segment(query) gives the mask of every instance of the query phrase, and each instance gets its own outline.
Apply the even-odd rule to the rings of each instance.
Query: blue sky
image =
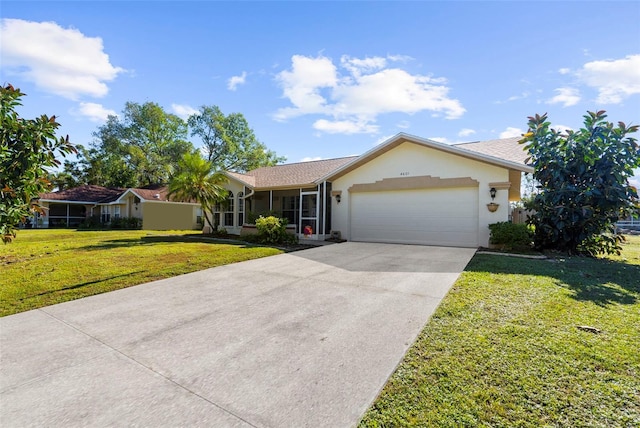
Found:
[[[519,135],[526,130],[527,116],[547,112],[553,124],[561,128],[579,128],[586,110],[607,110],[610,120],[640,124],[640,2],[364,2],[219,2],[215,1],[173,2],[116,1],[112,2],[1,1],[0,10],[2,19],[0,79],[26,91],[21,115],[55,114],[74,143],[88,145],[95,130],[109,114],[120,114],[126,101],[159,103],[166,111],[185,116],[202,105],[218,105],[225,113],[242,112],[260,140],[290,162],[361,154],[399,131],[448,143],[483,140]]]

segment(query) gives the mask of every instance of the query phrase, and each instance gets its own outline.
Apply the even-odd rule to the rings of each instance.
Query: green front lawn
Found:
[[[470,427],[474,426],[499,427],[640,427],[640,237],[630,237],[621,257],[597,260],[577,257],[548,260],[532,260],[490,255],[476,255],[447,296],[361,422],[360,427]],[[598,330],[582,329],[584,325]]]
[[[192,231],[152,232],[148,231],[81,231],[54,229],[20,230],[17,238],[12,244],[0,245],[0,317],[49,305],[216,266],[277,254],[282,251],[273,248],[234,244],[215,243],[198,239],[202,234]],[[190,237],[178,236],[186,234],[194,235]]]

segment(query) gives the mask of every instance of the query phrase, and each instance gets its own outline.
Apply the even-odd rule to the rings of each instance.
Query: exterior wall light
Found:
[[[336,198],[336,202],[339,204],[341,201],[341,196],[342,195],[338,194],[334,197]]]
[[[494,200],[496,196],[497,191],[495,187],[492,187],[490,190],[491,199]]]

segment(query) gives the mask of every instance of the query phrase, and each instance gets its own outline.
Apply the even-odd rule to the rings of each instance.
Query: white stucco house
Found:
[[[489,245],[489,224],[510,220],[509,202],[520,200],[521,174],[534,172],[525,162],[527,154],[514,138],[449,145],[401,133],[359,156],[265,167],[244,173],[227,172],[229,196],[227,202],[215,209],[216,222],[232,233],[239,233],[248,213],[274,212],[286,217],[303,239],[323,239],[337,233],[346,240],[449,246],[476,247]]]

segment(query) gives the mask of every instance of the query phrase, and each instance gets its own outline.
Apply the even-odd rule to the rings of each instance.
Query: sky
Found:
[[[225,114],[242,113],[260,141],[291,163],[361,154],[400,132],[447,143],[478,141],[522,135],[527,130],[527,116],[546,113],[556,129],[578,129],[587,111],[606,110],[610,121],[640,124],[640,1],[619,2],[447,1],[321,1],[258,2],[187,1],[0,1],[0,80],[18,87],[27,94],[19,113],[29,119],[43,114],[56,115],[61,125],[59,135],[68,135],[73,143],[88,146],[93,142],[92,133],[111,115],[121,114],[126,102],[154,102],[185,119],[203,105],[217,105]],[[640,170],[633,183],[640,185]]]

